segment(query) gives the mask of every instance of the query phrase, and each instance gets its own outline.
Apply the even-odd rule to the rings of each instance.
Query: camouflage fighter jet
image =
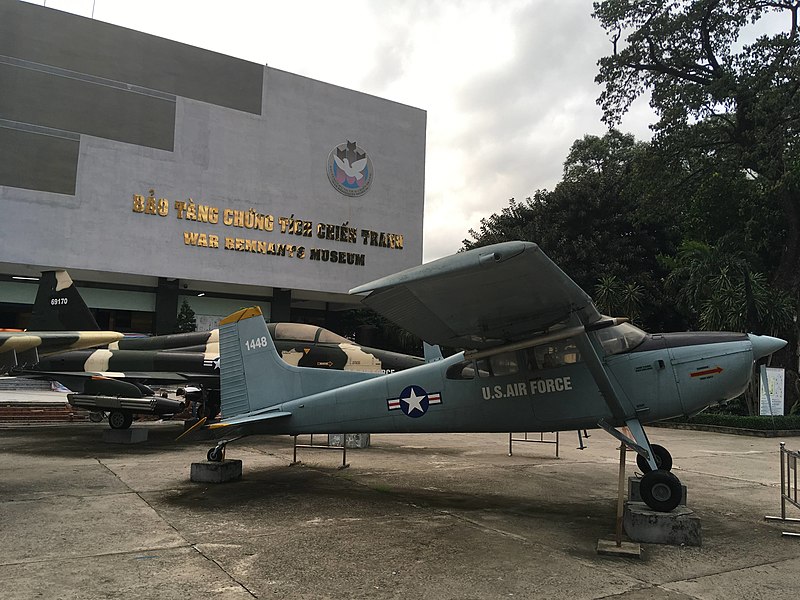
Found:
[[[133,414],[169,415],[182,412],[187,401],[199,402],[201,415],[214,418],[219,412],[219,332],[215,329],[207,332],[194,332],[139,338],[119,338],[103,349],[67,351],[39,359],[38,363],[18,372],[22,376],[40,377],[57,381],[73,392],[68,397],[71,405],[92,411],[93,420],[100,421],[107,415],[111,428],[127,428],[132,424]],[[358,345],[326,329],[312,325],[293,323],[271,323],[268,328],[286,363],[298,366],[378,373],[391,372],[423,364],[422,358]],[[172,385],[199,386],[200,390],[181,400],[158,394],[153,388]],[[86,313],[73,312],[72,318],[83,323],[90,321],[97,327],[91,314],[75,288],[71,288],[76,298],[71,306],[81,305]],[[50,276],[43,273],[43,281]]]
[[[15,368],[22,368],[38,363],[45,356],[68,350],[101,346],[120,340],[124,337],[122,333],[110,331],[101,331],[67,273],[63,271],[51,271],[42,274],[35,301],[29,329],[21,332],[0,331],[0,374],[6,373]]]
[[[706,333],[649,334],[622,320],[601,315],[590,298],[532,242],[507,242],[450,256],[355,288],[351,293],[370,293],[363,302],[431,343],[466,349],[450,357],[387,375],[296,368],[281,361],[258,308],[240,311],[220,322],[222,419],[208,428],[239,436],[219,441],[206,455],[210,461],[222,460],[227,443],[249,434],[469,432],[550,431],[602,428],[638,453],[638,464],[645,473],[639,485],[643,499],[653,510],[669,512],[680,503],[681,483],[671,471],[672,459],[667,449],[649,442],[642,424],[694,413],[743,393],[754,372],[754,362],[782,348],[787,342],[773,337],[739,333]]]

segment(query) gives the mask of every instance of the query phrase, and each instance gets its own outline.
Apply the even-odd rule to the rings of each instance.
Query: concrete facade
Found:
[[[422,110],[263,66],[104,23],[13,0],[0,0],[0,204],[3,208],[3,243],[0,247],[0,275],[30,275],[47,268],[68,268],[74,279],[133,286],[157,294],[159,278],[180,281],[181,291],[252,297],[270,301],[277,290],[312,308],[329,308],[353,302],[345,294],[354,286],[421,263],[426,115]],[[360,195],[339,193],[327,176],[335,148],[347,145],[370,161],[369,189]]]

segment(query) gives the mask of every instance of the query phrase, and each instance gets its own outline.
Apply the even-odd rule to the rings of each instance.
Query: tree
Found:
[[[184,333],[196,331],[196,320],[194,312],[185,298],[184,298],[179,310],[176,323],[176,333]]]
[[[773,281],[796,295],[800,288],[800,165],[800,46],[798,22],[799,0],[677,0],[670,2],[611,0],[594,3],[594,15],[612,38],[612,54],[600,59],[596,81],[605,87],[598,100],[608,125],[616,125],[635,99],[650,91],[650,103],[660,119],[652,126],[655,132],[654,142],[667,154],[692,166],[686,178],[706,174],[723,160],[760,185],[773,211],[779,211],[783,226],[776,232],[779,262],[772,274]],[[770,12],[786,14],[785,32],[761,36],[737,49],[743,29]]]
[[[772,334],[784,331],[792,325],[793,308],[790,296],[786,293],[775,289],[767,282],[763,274],[752,269],[752,262],[743,251],[737,249],[729,237],[724,237],[715,245],[698,242],[684,242],[675,258],[667,260],[671,272],[666,281],[667,290],[693,326],[706,330],[755,331]]]
[[[463,242],[465,250],[514,238],[535,242],[584,290],[594,290],[597,283],[605,277],[614,277],[615,286],[627,291],[628,301],[608,304],[608,310],[634,311],[642,324],[657,330],[674,328],[675,313],[663,297],[661,280],[666,274],[658,259],[659,253],[673,254],[680,238],[671,210],[675,203],[664,197],[665,186],[657,184],[670,174],[650,159],[648,144],[637,143],[633,136],[612,129],[602,137],[588,135],[574,142],[565,162],[563,179],[552,191],[540,190],[522,203],[511,200],[508,207],[482,220],[479,230],[470,230],[471,239]],[[643,210],[645,200],[668,207],[659,211]],[[617,312],[615,316],[632,316]],[[618,298],[622,291],[612,294]]]

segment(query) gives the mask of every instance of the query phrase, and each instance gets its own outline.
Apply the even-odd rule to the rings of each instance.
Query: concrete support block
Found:
[[[346,434],[346,440],[347,448],[360,449],[368,448],[370,444],[370,434],[366,433],[361,433],[359,434]],[[334,447],[342,447],[342,438],[343,434],[328,434],[328,445]]]
[[[192,482],[213,483],[221,483],[238,480],[242,479],[242,461],[237,459],[225,459],[219,462],[205,461],[191,464],[191,471],[190,478]]]
[[[138,428],[118,429],[105,429],[103,433],[103,441],[107,443],[124,444],[134,444],[144,442],[148,439],[148,428]]]
[[[629,501],[634,502],[643,502],[640,491],[640,479],[632,476],[628,478],[628,489]],[[682,494],[679,506],[686,506],[687,502],[687,487],[682,484]]]
[[[627,502],[624,509],[623,525],[625,532],[630,539],[638,542],[663,544],[672,545],[701,546],[701,522],[699,517],[691,510],[681,506],[668,513],[652,511],[644,503],[634,502]]]

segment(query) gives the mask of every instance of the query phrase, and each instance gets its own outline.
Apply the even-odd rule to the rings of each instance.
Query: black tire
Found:
[[[131,426],[133,419],[132,413],[125,411],[111,411],[108,416],[108,420],[109,424],[112,429],[126,429]]]
[[[207,456],[208,461],[213,462],[221,462],[223,459],[223,450],[221,447],[215,446],[208,451]]]
[[[105,417],[105,413],[101,411],[93,411],[89,413],[89,420],[94,423],[98,423],[102,422]]]
[[[652,449],[656,464],[659,470],[667,471],[671,471],[673,464],[671,455],[667,449],[657,444],[651,444],[651,449]],[[652,470],[648,462],[641,455],[637,454],[637,466],[644,475]]]
[[[682,487],[678,478],[673,474],[667,471],[661,470],[656,470],[645,473],[640,482],[640,493],[643,500],[652,510],[660,512],[669,512],[676,508],[680,503],[682,498]]]

